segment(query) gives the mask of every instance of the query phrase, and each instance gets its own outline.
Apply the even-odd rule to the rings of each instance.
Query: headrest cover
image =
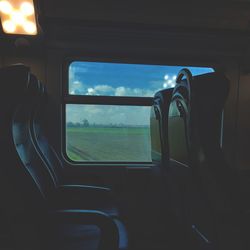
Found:
[[[8,101],[8,103],[12,103],[17,102],[18,99],[19,101],[19,97],[23,95],[27,88],[29,81],[30,76],[30,72],[29,68],[25,66],[20,64],[21,65],[15,65],[1,68],[0,71],[0,85],[1,83],[0,100],[1,100],[5,102]]]
[[[173,95],[178,92],[185,98],[188,93],[193,98],[201,97],[206,99],[206,101],[213,102],[214,98],[224,99],[227,97],[229,90],[229,82],[227,78],[226,78],[224,74],[217,72],[212,72],[214,73],[210,73],[199,75],[192,77],[191,83],[190,83],[185,79],[181,80],[181,82],[176,84],[175,89],[174,87]],[[179,90],[183,88],[185,89],[185,91]],[[213,96],[213,98],[210,97]],[[191,92],[189,93],[186,92]]]
[[[219,105],[224,104],[226,98],[227,98],[229,91],[229,81],[224,74],[216,72],[212,72],[214,73],[208,73],[206,74],[193,77],[193,82],[191,88],[191,95],[196,101],[203,102],[203,101],[211,103],[215,103],[215,100]]]
[[[27,88],[24,94],[24,99],[22,100],[26,103],[35,104],[39,102],[42,95],[41,86],[41,84],[33,74],[30,74],[30,77],[29,82],[27,86]]]
[[[224,104],[229,92],[229,82],[227,78],[222,74],[217,72],[212,72],[214,73],[209,73],[192,77],[191,83],[185,79],[176,85],[173,92],[173,96],[172,100],[179,96],[184,100],[189,107],[192,107],[192,112],[195,110],[206,117],[224,106]],[[209,111],[208,114],[204,112]],[[213,108],[218,107],[215,109]],[[191,112],[191,110],[188,111]]]
[[[189,150],[190,146],[195,145],[203,148],[207,152],[211,152],[220,148],[221,128],[221,123],[222,113],[229,90],[229,81],[222,73],[214,72],[192,77],[179,81],[174,88],[170,107],[169,118],[169,140],[170,146],[173,156],[172,158],[177,158],[179,161],[184,155],[188,155],[184,151],[180,151],[180,143],[182,146],[187,145],[186,151]],[[175,139],[177,144],[175,150],[174,147]],[[174,137],[171,144],[171,137],[174,136]]]

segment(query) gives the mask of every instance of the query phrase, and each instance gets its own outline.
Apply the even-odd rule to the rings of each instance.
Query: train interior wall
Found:
[[[131,57],[133,53],[114,53],[109,57],[107,52],[103,53],[98,53],[90,49],[85,57],[85,48],[80,48],[78,57],[87,58],[91,57],[92,51],[95,58],[112,60],[112,57],[118,60],[129,62],[153,62],[157,63],[157,57],[160,63],[175,64],[213,65],[224,72],[231,82],[230,93],[226,106],[224,114],[223,149],[230,167],[240,170],[242,181],[242,189],[248,192],[250,175],[248,174],[250,167],[250,157],[247,150],[250,146],[250,113],[249,109],[250,103],[250,74],[247,70],[247,63],[243,63],[244,60],[238,57],[228,56],[220,56],[214,52],[214,59],[205,55],[197,56],[197,52],[194,51],[195,57],[192,57],[192,50],[187,55],[181,56],[178,51],[176,58],[171,54],[168,58],[168,53],[164,51],[164,55],[160,55],[158,50],[155,56],[153,48],[148,55],[141,51],[136,54],[136,58]],[[157,192],[157,187],[151,188],[156,184],[149,167],[141,168],[133,168],[128,166],[121,168],[113,166],[108,167],[82,166],[73,166],[64,160],[65,170],[72,180],[82,183],[107,186],[112,187],[116,194],[125,211],[124,216],[126,221],[128,222],[133,242],[133,235],[137,235],[133,245],[140,244],[147,239],[143,244],[150,249],[150,245],[156,246],[166,239],[162,231],[163,225],[157,226],[162,223],[162,218],[158,211],[161,209],[154,192]],[[48,112],[48,117],[51,140],[58,154],[62,156],[61,151],[62,124],[61,110],[63,74],[65,59],[69,57],[75,57],[78,53],[76,49],[68,48],[65,47],[60,49],[43,49],[43,51],[36,52],[18,51],[19,56],[16,56],[15,50],[5,51],[3,56],[0,57],[0,67],[17,63],[21,63],[30,66],[31,70],[47,87],[52,107]],[[144,229],[149,227],[149,231]]]

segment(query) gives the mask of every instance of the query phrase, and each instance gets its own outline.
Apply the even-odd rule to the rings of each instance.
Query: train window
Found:
[[[93,161],[109,161],[150,162],[151,160],[149,122],[149,117],[150,107],[136,106],[101,105],[80,105],[68,104],[66,107],[66,118],[67,124],[66,128],[67,154],[69,158],[75,161],[80,161],[84,160]],[[79,123],[79,117],[82,118]]]
[[[69,75],[68,94],[73,95],[104,96],[124,96],[147,97],[152,97],[159,89],[174,87],[175,83],[176,75],[184,66],[145,65],[141,64],[108,63],[98,62],[81,62],[77,61],[71,63],[69,67]],[[214,71],[210,68],[198,67],[188,67],[193,75],[197,75]]]
[[[75,61],[68,65],[68,78],[65,90],[64,106],[65,108],[65,129],[64,148],[67,158],[74,162],[85,162],[98,163],[102,162],[133,163],[151,163],[150,112],[154,94],[161,89],[174,87],[175,83],[176,75],[183,66],[172,66],[118,63]],[[212,72],[214,69],[203,67],[188,67],[194,75]]]
[[[160,122],[158,116],[157,118],[157,114],[159,117],[158,109],[155,108],[155,106],[152,106],[151,111],[150,122],[150,126],[151,144],[151,153],[152,161],[155,162],[160,162],[162,159],[162,146]]]

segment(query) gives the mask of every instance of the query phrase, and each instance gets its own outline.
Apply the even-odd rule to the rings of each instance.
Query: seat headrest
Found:
[[[204,146],[215,149],[219,148],[220,146],[221,125],[222,113],[226,99],[229,93],[229,81],[224,74],[215,72],[197,76],[182,80],[177,83],[173,92],[172,102],[176,109],[179,113],[180,121],[184,123],[188,139],[188,144],[193,141],[199,140]]]
[[[36,104],[40,102],[44,95],[44,87],[40,81],[32,74],[30,74],[30,78],[28,83],[27,88],[24,94],[24,102],[29,103],[31,103]]]
[[[3,102],[7,102],[10,105],[14,105],[22,101],[29,103],[36,103],[40,101],[45,92],[44,86],[37,80],[36,76],[31,73],[29,68],[21,64],[17,64],[19,65],[14,65],[6,67],[0,69],[0,83],[1,85],[0,98]]]
[[[196,96],[195,95],[196,100],[201,102],[203,98],[203,100],[211,104],[217,102],[218,105],[224,105],[224,103],[229,93],[229,85],[230,87],[229,81],[224,74],[217,72],[212,72],[214,73],[210,73],[194,77],[194,81],[193,84],[195,89],[193,91]]]
[[[224,102],[228,95],[229,91],[229,81],[224,74],[217,72],[209,73],[192,77],[191,83],[185,79],[178,83],[176,85],[173,92],[173,97],[177,93],[178,95],[182,95],[183,98],[191,103],[194,101],[196,102],[200,102],[207,105],[211,103],[215,103],[220,104]],[[188,96],[190,96],[191,100],[188,100]]]
[[[22,64],[17,64],[19,65],[14,65],[6,67],[1,68],[0,71],[0,85],[1,83],[0,99],[8,99],[9,101],[12,99],[16,99],[20,94],[24,93],[27,88],[29,82],[30,74],[30,69]]]

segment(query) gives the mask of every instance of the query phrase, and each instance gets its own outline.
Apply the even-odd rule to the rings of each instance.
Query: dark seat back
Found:
[[[14,201],[16,199],[22,199],[22,202],[18,203],[15,207],[17,209],[22,206],[24,210],[29,205],[35,205],[34,201],[41,197],[41,202],[36,204],[40,206],[49,189],[54,188],[54,182],[48,174],[37,162],[39,159],[35,157],[34,150],[30,136],[29,125],[31,108],[37,104],[37,98],[40,94],[40,87],[39,83],[33,75],[29,71],[27,67],[20,65],[4,68],[0,70],[0,79],[3,84],[2,89],[3,89],[1,97],[1,110],[0,114],[2,118],[0,133],[1,133],[1,149],[3,160],[6,164],[2,164],[1,169],[6,176],[8,176],[7,180],[12,182],[7,185],[17,192],[14,197],[10,198]],[[21,195],[27,196],[27,201],[23,196]],[[30,197],[35,200],[31,201]]]
[[[229,91],[229,83],[225,76],[219,73],[210,73],[193,77],[188,70],[182,70],[177,79],[177,84],[173,92],[169,114],[169,135],[170,163],[168,180],[173,207],[172,209],[179,221],[190,234],[202,247],[207,247],[207,244],[212,244],[216,238],[215,234],[214,221],[219,215],[226,214],[232,209],[232,190],[229,183],[233,181],[232,171],[225,162],[221,147],[221,125],[224,105]]]
[[[231,191],[233,176],[232,171],[225,161],[223,154],[221,142],[222,134],[222,122],[224,105],[229,92],[229,82],[223,74],[217,73],[210,73],[198,76],[192,77],[191,81],[183,80],[177,85],[174,96],[178,96],[176,99],[177,107],[181,101],[182,103],[181,114],[185,121],[184,131],[185,131],[187,142],[187,150],[188,156],[187,163],[192,169],[192,171],[205,189],[211,203],[218,208],[213,207],[218,211],[222,209],[225,212],[228,207],[232,207],[232,201],[230,201],[232,197],[232,189]],[[179,80],[182,76],[182,73],[180,73]]]
[[[31,116],[31,121],[30,126],[31,134],[33,139],[34,145],[40,158],[42,159],[44,164],[44,168],[47,168],[52,175],[57,185],[63,182],[63,165],[59,157],[53,147],[48,138],[49,138],[47,130],[48,126],[52,126],[48,122],[48,113],[49,105],[47,93],[45,86],[43,84],[44,94],[40,101],[38,107],[34,108]]]
[[[26,169],[30,174],[39,188],[42,195],[47,199],[57,186],[56,178],[55,180],[53,173],[48,169],[44,168],[44,164],[38,156],[31,134],[30,126],[32,122],[32,113],[34,109],[38,106],[42,98],[43,92],[42,86],[40,82],[31,74],[30,76],[29,88],[24,100],[17,107],[15,113],[13,117],[13,140],[16,146],[16,149],[19,156]]]
[[[172,88],[168,89],[165,89],[157,92],[154,96],[154,101],[151,110],[150,124],[151,140],[151,153],[153,162],[157,164],[158,162],[163,167],[166,162],[168,162],[169,158],[168,151],[168,133],[167,135],[168,127],[168,114],[169,106],[171,99],[172,92]]]
[[[22,65],[16,65],[0,69],[0,78],[2,90],[0,94],[0,115],[1,119],[0,126],[0,138],[1,159],[0,176],[1,212],[7,223],[9,225],[12,242],[19,249],[39,249],[38,244],[42,249],[46,241],[45,240],[45,234],[41,232],[43,219],[49,208],[46,201],[48,193],[52,192],[56,186],[51,174],[45,170],[35,152],[30,134],[29,126],[31,109],[36,106],[41,94],[41,86],[35,77],[30,73],[29,68]],[[43,234],[43,239],[39,236]]]

